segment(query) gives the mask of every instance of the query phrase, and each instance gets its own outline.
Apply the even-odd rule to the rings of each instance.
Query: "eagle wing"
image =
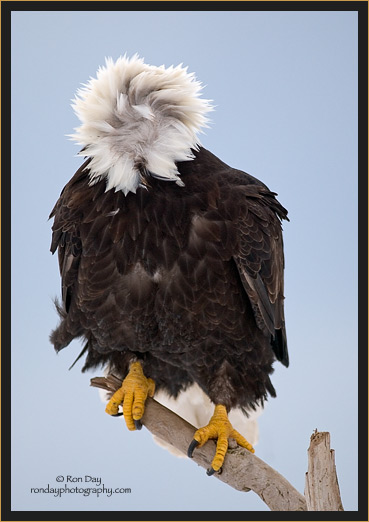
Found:
[[[52,248],[51,250],[53,254],[58,247],[58,257],[61,280],[61,284],[63,309],[68,313],[70,306],[73,292],[73,288],[78,276],[78,270],[82,250],[81,243],[77,227],[75,225],[71,225],[67,230],[58,229],[53,232]]]
[[[52,229],[52,238],[50,250],[53,254],[58,250],[58,254],[59,268],[61,277],[62,303],[62,309],[64,313],[68,313],[71,303],[74,287],[78,278],[78,272],[82,251],[82,244],[78,224],[81,220],[80,212],[77,205],[72,204],[73,194],[70,189],[77,184],[85,181],[86,175],[83,171],[87,163],[86,162],[64,188],[48,219],[55,217]]]
[[[276,194],[268,190],[264,185],[255,185],[242,186],[240,192],[243,202],[240,206],[241,210],[237,220],[238,246],[237,254],[233,256],[244,288],[248,295],[253,309],[257,326],[266,334],[271,336],[271,343],[276,356],[286,367],[289,363],[284,314],[284,258],[281,219],[287,219],[287,210],[275,199]]]

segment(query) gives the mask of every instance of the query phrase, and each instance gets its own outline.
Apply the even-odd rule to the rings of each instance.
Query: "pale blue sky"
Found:
[[[106,57],[137,53],[153,65],[185,63],[205,85],[204,96],[215,101],[211,126],[202,137],[203,145],[232,166],[246,171],[265,182],[289,211],[290,223],[284,223],[286,268],[285,283],[287,331],[291,363],[288,370],[276,363],[273,381],[278,397],[269,401],[260,421],[260,440],[255,452],[303,493],[310,435],[315,428],[331,433],[344,509],[357,510],[357,13],[351,12],[51,12],[13,12],[12,17],[12,285],[13,509],[32,511],[188,510],[247,511],[268,509],[254,493],[241,493],[208,476],[190,460],[175,458],[154,444],[148,431],[128,433],[122,420],[108,417],[95,389],[89,388],[89,378],[102,373],[80,374],[81,363],[67,371],[82,346],[76,341],[56,357],[47,337],[58,321],[52,302],[61,290],[56,257],[49,253],[51,222],[46,221],[59,193],[81,163],[77,146],[66,138],[78,123],[69,103],[79,85],[89,79]],[[107,488],[131,488],[132,494],[91,496],[70,494],[57,498],[50,494],[31,494],[30,488],[56,487],[58,475],[100,477]]]

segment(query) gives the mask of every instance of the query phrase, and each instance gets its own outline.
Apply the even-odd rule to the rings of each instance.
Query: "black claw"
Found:
[[[115,417],[119,417],[124,415],[122,414],[124,413],[120,412],[116,414],[113,414],[110,416]]]
[[[142,428],[142,424],[140,420],[134,420],[134,422],[136,430],[141,430]]]
[[[214,473],[217,473],[219,476],[222,472],[222,468],[221,468],[216,472],[216,469],[215,471],[212,467],[210,468],[206,471],[206,472],[208,476],[212,476]]]
[[[195,448],[199,445],[199,442],[197,440],[193,439],[190,444],[188,448],[187,453],[188,457],[191,458],[193,457],[193,452]]]

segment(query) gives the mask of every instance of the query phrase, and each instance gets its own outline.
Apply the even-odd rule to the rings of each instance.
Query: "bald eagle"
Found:
[[[81,124],[72,136],[82,147],[80,153],[86,160],[64,188],[51,214],[53,218],[51,252],[58,252],[62,291],[61,301],[56,303],[61,323],[51,334],[51,341],[58,352],[76,338],[84,339],[84,371],[101,365],[122,379],[122,385],[109,402],[105,411],[116,416],[121,405],[127,426],[131,430],[139,429],[147,397],[164,390],[175,399],[195,384],[215,406],[208,424],[196,430],[188,451],[189,456],[210,438],[217,439],[217,449],[207,474],[212,474],[222,467],[230,436],[252,452],[252,446],[232,425],[228,417],[230,411],[239,407],[246,414],[276,393],[270,379],[275,359],[288,367],[283,288],[284,261],[281,219],[287,219],[287,212],[267,186],[251,175],[230,167],[201,145],[197,134],[208,122],[207,114],[212,108],[210,101],[201,98],[202,85],[181,65],[176,67],[150,66],[136,55],[131,58],[108,59],[93,78],[77,92],[73,105]]]

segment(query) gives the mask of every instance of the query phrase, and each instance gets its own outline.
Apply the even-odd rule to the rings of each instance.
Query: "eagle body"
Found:
[[[74,136],[83,147],[81,154],[88,158],[64,188],[50,216],[54,218],[51,251],[57,251],[62,282],[62,300],[57,305],[61,324],[51,333],[51,341],[58,352],[76,338],[84,339],[85,371],[100,365],[123,380],[133,363],[139,362],[145,376],[155,382],[157,393],[161,390],[175,398],[196,384],[214,404],[230,410],[239,407],[246,413],[276,394],[269,377],[276,359],[288,366],[288,356],[283,305],[283,282],[284,262],[281,220],[287,218],[287,212],[266,185],[249,174],[228,166],[199,143],[196,133],[207,121],[204,115],[210,108],[208,102],[198,97],[199,83],[181,67],[167,69],[148,66],[135,56],[130,60],[123,58],[114,63],[109,61],[79,94],[75,101],[76,112],[83,123]]]
[[[130,361],[135,358],[142,360],[145,374],[174,396],[195,381],[214,403],[223,402],[229,409],[238,406],[248,408],[265,399],[268,391],[273,397],[275,393],[269,377],[275,357],[287,362],[287,352],[283,323],[280,273],[283,268],[282,237],[279,217],[286,217],[286,212],[266,186],[249,175],[229,167],[204,148],[200,148],[193,160],[178,165],[184,187],[152,178],[149,185],[125,196],[121,191],[105,190],[104,180],[89,187],[88,163],[81,168],[66,186],[52,213],[54,217],[52,251],[59,249],[59,260],[63,283],[62,323],[52,334],[53,343],[58,351],[76,337],[83,337],[87,340],[85,369],[109,363],[118,374],[125,375]],[[257,294],[258,275],[275,294],[276,299],[265,313],[274,314],[274,326],[263,320],[263,296]],[[256,295],[247,293],[245,279],[247,273],[251,282],[255,281]]]

